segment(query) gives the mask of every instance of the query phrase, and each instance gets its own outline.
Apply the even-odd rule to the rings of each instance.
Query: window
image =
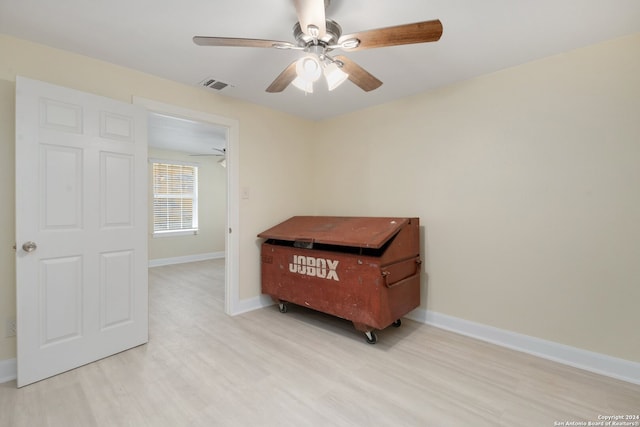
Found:
[[[198,229],[198,205],[197,201],[198,185],[198,166],[175,162],[167,163],[153,161],[153,217],[154,235],[184,232],[195,233]]]

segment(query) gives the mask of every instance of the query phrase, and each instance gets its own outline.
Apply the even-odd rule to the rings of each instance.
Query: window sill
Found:
[[[195,229],[190,229],[192,230],[184,230],[168,231],[154,232],[152,236],[155,238],[173,237],[188,236],[197,235],[199,230]]]

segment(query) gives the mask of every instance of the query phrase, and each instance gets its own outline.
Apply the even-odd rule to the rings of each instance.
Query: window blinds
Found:
[[[153,162],[153,191],[154,195],[153,206],[153,212],[154,232],[193,230],[197,229],[197,167],[190,165],[163,163]]]

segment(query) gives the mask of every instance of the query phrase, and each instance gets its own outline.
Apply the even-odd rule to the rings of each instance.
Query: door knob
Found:
[[[37,249],[37,245],[36,243],[32,241],[27,241],[29,242],[25,242],[22,246],[22,248],[24,251],[29,253],[34,251]]]

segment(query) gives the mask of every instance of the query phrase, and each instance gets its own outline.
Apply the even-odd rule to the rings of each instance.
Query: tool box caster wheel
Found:
[[[392,326],[397,328],[401,326],[402,324],[402,323],[401,319],[397,319],[399,320],[394,321],[392,325]]]
[[[279,303],[279,311],[282,313],[287,313],[288,309],[287,304],[285,303]]]
[[[376,344],[377,342],[377,335],[372,331],[368,332],[365,332],[366,340],[368,344]]]

